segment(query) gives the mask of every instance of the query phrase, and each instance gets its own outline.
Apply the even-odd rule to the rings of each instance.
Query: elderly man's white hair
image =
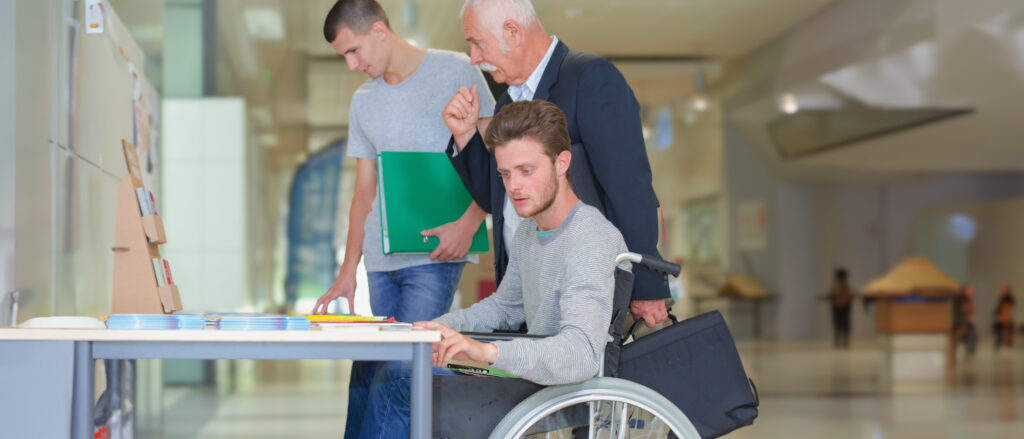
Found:
[[[530,0],[466,0],[460,12],[460,18],[464,17],[468,10],[473,9],[483,28],[491,31],[498,40],[500,49],[503,53],[508,52],[509,48],[502,35],[502,29],[504,22],[510,19],[517,22],[525,28],[529,28],[538,22],[535,10]]]

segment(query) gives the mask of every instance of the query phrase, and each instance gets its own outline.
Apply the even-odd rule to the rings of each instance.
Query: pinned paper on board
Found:
[[[122,144],[128,169],[131,176],[132,183],[134,188],[144,188],[144,185],[142,177],[142,173],[134,146],[126,141],[122,140]]]
[[[99,34],[104,32],[104,25],[105,9],[102,0],[87,0],[85,10],[86,28],[87,34]]]
[[[766,203],[757,199],[756,201],[745,201],[738,203],[737,210],[737,245],[741,250],[756,251],[762,251],[766,249],[768,245],[767,216]]]

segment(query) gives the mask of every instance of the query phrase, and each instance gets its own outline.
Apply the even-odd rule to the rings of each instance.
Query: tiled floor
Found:
[[[887,357],[878,341],[856,341],[849,351],[835,351],[824,343],[754,343],[739,346],[746,367],[762,394],[760,416],[753,426],[736,431],[730,438],[1024,438],[1024,349],[995,354],[985,342],[973,359],[961,362],[951,380],[889,382],[883,372]],[[164,420],[162,429],[139,431],[141,437],[164,438],[235,438],[340,437],[344,427],[348,362],[306,361],[248,362],[237,375],[231,391],[200,387],[167,388],[164,393]]]

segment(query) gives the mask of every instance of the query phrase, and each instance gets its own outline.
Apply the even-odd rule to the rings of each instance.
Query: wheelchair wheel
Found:
[[[689,420],[675,405],[658,393],[642,385],[618,378],[597,377],[578,384],[548,387],[525,399],[506,415],[491,434],[490,439],[549,438],[665,438],[700,439],[699,435]]]

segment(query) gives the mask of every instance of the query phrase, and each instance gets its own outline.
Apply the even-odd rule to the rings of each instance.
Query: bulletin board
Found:
[[[687,265],[700,266],[711,266],[719,264],[718,211],[718,197],[713,197],[687,202],[682,209],[682,256]]]

